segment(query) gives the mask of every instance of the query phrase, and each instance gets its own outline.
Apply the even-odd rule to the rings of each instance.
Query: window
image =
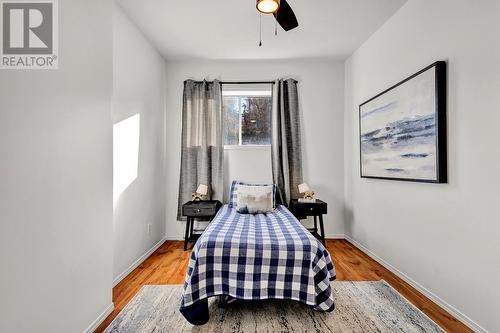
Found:
[[[271,84],[262,85],[250,84],[224,84],[222,89],[223,101],[223,139],[224,145],[229,146],[262,145],[271,145],[271,123],[272,101],[272,88]]]

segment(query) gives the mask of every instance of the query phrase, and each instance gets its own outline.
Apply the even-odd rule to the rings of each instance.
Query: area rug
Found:
[[[133,333],[186,332],[230,332],[234,333],[247,332],[390,332],[443,332],[436,324],[384,281],[353,282],[349,281],[336,281],[331,283],[334,289],[336,308],[332,313],[317,312],[298,302],[290,301],[269,300],[256,302],[235,302],[224,308],[219,307],[219,297],[209,299],[210,322],[202,326],[192,326],[183,317],[178,310],[182,289],[181,285],[144,286],[140,291],[112,322],[105,332]]]

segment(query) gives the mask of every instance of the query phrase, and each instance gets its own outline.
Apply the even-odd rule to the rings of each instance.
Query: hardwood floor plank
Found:
[[[346,240],[327,240],[327,248],[331,255],[336,268],[337,280],[367,281],[383,279],[445,330],[452,333],[473,332],[469,328],[397,276]],[[167,241],[132,272],[113,288],[113,301],[115,305],[115,309],[97,329],[95,333],[101,333],[111,322],[123,308],[137,293],[143,285],[183,284],[191,250],[183,251],[183,241]]]

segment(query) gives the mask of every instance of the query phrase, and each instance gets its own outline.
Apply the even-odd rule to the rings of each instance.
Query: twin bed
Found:
[[[262,214],[240,214],[232,204],[223,206],[196,243],[191,254],[181,301],[180,311],[189,322],[195,325],[205,324],[209,320],[208,297],[222,295],[245,300],[284,299],[299,301],[321,311],[333,311],[335,307],[330,282],[335,279],[335,269],[327,250],[315,237],[308,232],[286,207],[278,204],[272,213]]]

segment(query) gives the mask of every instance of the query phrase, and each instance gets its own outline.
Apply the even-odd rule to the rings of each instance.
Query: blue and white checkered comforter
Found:
[[[249,214],[240,214],[228,205],[224,205],[196,243],[191,255],[185,281],[180,309],[187,320],[198,325],[208,321],[208,297],[219,295],[227,295],[238,299],[259,300],[271,298],[296,300],[312,306],[316,310],[331,311],[335,308],[330,281],[335,279],[335,269],[328,252],[320,242],[304,228],[285,206],[278,206],[274,213],[253,215]]]

